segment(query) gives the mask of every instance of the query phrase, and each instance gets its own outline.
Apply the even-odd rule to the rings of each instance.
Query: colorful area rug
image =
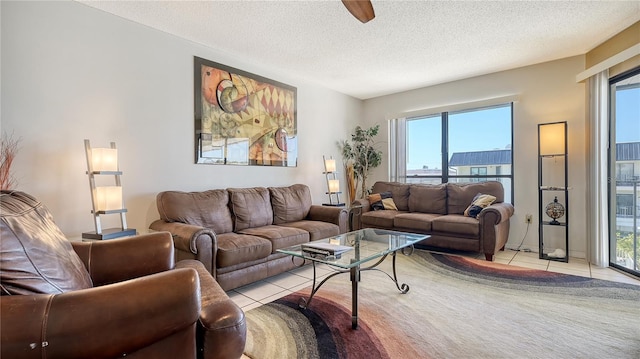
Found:
[[[309,294],[308,288],[247,312],[248,334],[245,357],[257,359],[272,358],[524,358],[640,358],[640,286],[515,267],[460,257],[417,250],[410,256],[399,256],[397,265],[399,280],[411,286],[408,294],[401,294],[385,274],[374,271],[363,272],[359,290],[359,329],[351,330],[351,291],[348,273],[336,276],[325,283],[306,310],[298,309],[298,299]]]

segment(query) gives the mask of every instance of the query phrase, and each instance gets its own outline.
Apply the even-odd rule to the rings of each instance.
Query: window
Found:
[[[392,120],[390,130],[392,147],[391,154],[391,179],[400,182],[434,184],[452,182],[479,182],[493,180],[501,181],[505,189],[505,202],[512,202],[513,193],[512,127],[513,121],[512,103],[493,106],[449,112]]]
[[[430,183],[432,184],[441,183],[442,169],[447,167],[441,165],[442,161],[441,157],[442,139],[442,117],[439,115],[406,121],[406,183]]]
[[[610,180],[609,199],[610,207],[616,210],[609,213],[609,265],[640,277],[640,173],[637,172],[640,165],[640,102],[640,66],[630,71],[611,78],[610,83],[609,103],[610,107],[609,120],[610,140],[612,144],[609,148],[609,176]]]
[[[471,168],[470,172],[471,176],[486,176],[487,174],[487,167],[471,167]],[[472,177],[471,182],[480,182],[480,178],[473,178]]]
[[[616,163],[616,180],[619,181],[631,181],[635,179],[634,174],[634,163]],[[623,146],[619,146],[617,147],[621,147]]]
[[[633,194],[616,194],[616,215],[623,217],[632,217],[634,212],[633,211]]]

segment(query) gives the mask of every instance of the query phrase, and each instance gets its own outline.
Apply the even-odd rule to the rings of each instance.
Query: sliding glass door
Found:
[[[640,118],[640,67],[631,72],[612,78],[610,82],[610,118],[611,140],[609,163],[609,176],[611,180],[610,193],[610,265],[636,275],[640,276]]]

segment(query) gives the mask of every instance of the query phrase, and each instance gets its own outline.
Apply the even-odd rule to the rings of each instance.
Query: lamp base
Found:
[[[136,229],[109,228],[111,229],[106,229],[101,232],[103,233],[96,233],[95,231],[82,233],[82,238],[87,239],[101,240],[105,240],[117,238],[127,236],[132,236],[137,234]]]
[[[347,204],[343,203],[324,203],[321,205],[325,206],[342,207],[343,207]]]

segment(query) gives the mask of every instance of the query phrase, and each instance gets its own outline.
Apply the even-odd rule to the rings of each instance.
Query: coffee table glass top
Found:
[[[305,244],[293,246],[277,250],[277,252],[288,254],[296,257],[303,258],[347,269],[357,266],[370,260],[384,256],[401,249],[412,246],[415,243],[428,238],[428,235],[407,233],[387,230],[367,228],[311,242],[307,244],[328,243],[340,246],[350,247],[347,251],[334,255],[327,255],[317,254],[307,251],[302,251]]]

